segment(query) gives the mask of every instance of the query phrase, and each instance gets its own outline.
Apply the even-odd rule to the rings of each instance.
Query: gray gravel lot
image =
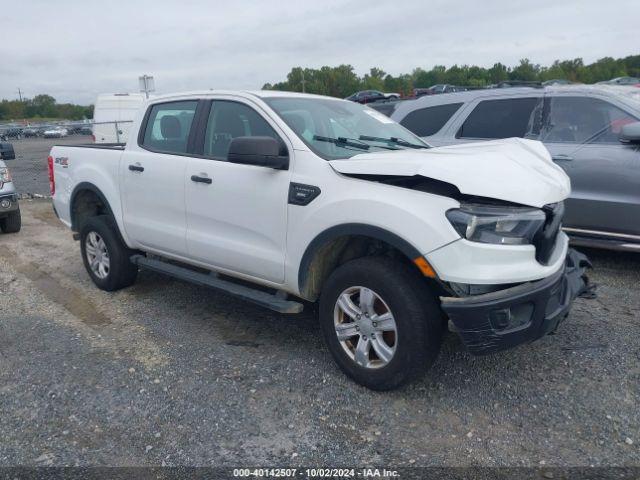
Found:
[[[640,465],[640,255],[588,251],[596,267],[591,277],[600,285],[598,300],[580,300],[557,334],[517,349],[492,356],[475,358],[466,353],[458,339],[451,333],[435,366],[423,380],[397,391],[379,394],[357,386],[340,373],[323,346],[313,312],[285,317],[205,289],[143,271],[134,287],[113,294],[94,288],[83,268],[77,243],[54,216],[48,200],[23,200],[23,232],[0,238],[0,465],[229,465],[383,466],[436,465],[443,466]]]
[[[88,143],[92,141],[90,136],[80,135],[75,135],[64,138],[58,139],[30,138],[24,138],[20,140],[10,140],[14,147],[17,159],[6,162],[13,176],[16,187],[19,193],[24,194],[50,195],[47,167],[47,158],[52,146],[56,144],[65,145]]]

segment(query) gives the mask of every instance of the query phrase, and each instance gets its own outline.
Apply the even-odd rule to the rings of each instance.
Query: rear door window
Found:
[[[525,98],[518,98],[494,100],[486,100],[479,102],[456,134],[456,138],[498,139],[514,137],[524,137],[533,129],[535,107],[543,101],[540,97],[529,97]]]
[[[401,120],[400,124],[411,131],[415,134],[422,137],[434,135],[442,129],[442,128],[464,103],[452,103],[419,109],[411,112]]]
[[[186,101],[161,103],[153,105],[148,113],[144,136],[141,146],[152,151],[171,153],[187,153],[187,144],[198,101]]]
[[[583,97],[564,97],[560,96],[547,99],[548,104],[540,136],[541,141],[549,143],[572,143],[576,144],[589,143],[618,143],[618,136],[623,126],[638,121],[634,117],[606,101],[597,98]]]

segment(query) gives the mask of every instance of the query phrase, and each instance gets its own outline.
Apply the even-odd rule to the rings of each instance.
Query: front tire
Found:
[[[0,228],[3,233],[18,233],[21,229],[21,214],[19,209],[8,214],[8,216],[0,220]]]
[[[106,291],[115,291],[132,285],[136,280],[138,268],[130,262],[130,258],[135,252],[127,247],[121,239],[118,232],[117,227],[111,218],[107,216],[90,217],[82,226],[80,233],[81,251],[84,265],[92,280],[97,287]]]
[[[409,266],[385,257],[367,257],[348,262],[336,269],[326,281],[320,300],[320,323],[327,346],[338,366],[356,382],[374,390],[390,390],[419,377],[434,363],[440,348],[442,333],[441,312],[434,296],[416,271]]]

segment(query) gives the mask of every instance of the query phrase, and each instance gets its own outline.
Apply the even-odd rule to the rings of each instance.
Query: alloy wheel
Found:
[[[386,366],[392,359],[397,349],[398,340],[396,323],[393,315],[389,307],[379,294],[368,288],[360,286],[354,286],[343,291],[337,299],[334,310],[334,324],[337,337],[342,347],[348,356],[361,367],[374,369]]]
[[[87,260],[92,271],[99,279],[104,279],[109,275],[110,267],[110,259],[106,244],[103,239],[98,233],[91,231],[87,236],[85,242],[85,248]]]

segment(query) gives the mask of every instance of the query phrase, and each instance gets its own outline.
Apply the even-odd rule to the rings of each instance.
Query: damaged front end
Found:
[[[592,266],[587,257],[573,249],[569,249],[564,267],[554,274],[541,280],[519,284],[508,288],[475,295],[456,297],[441,297],[442,308],[456,328],[468,350],[472,353],[478,355],[493,353],[535,340],[554,331],[569,313],[574,299],[579,296],[593,293],[593,288],[584,272]]]

